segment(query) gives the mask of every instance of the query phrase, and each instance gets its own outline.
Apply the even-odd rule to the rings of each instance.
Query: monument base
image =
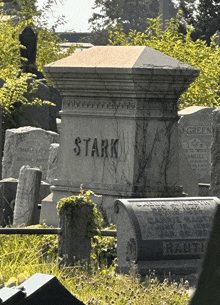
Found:
[[[132,191],[132,187],[127,187],[127,189],[122,187],[120,192],[119,185],[116,191],[113,187],[110,189],[105,185],[101,188],[99,188],[94,185],[87,184],[83,184],[82,187],[85,192],[89,190],[92,192],[90,197],[92,201],[96,204],[98,210],[105,213],[107,217],[109,223],[115,223],[114,210],[114,204],[115,200],[125,198],[155,198],[178,197],[184,197],[181,187],[176,187],[169,191],[168,190],[154,191],[149,190],[144,192],[140,191]],[[68,182],[66,180],[66,186],[62,185],[58,185],[57,181],[55,180],[53,181],[57,184],[50,187],[52,193],[42,200],[41,212],[40,219],[40,223],[44,222],[48,225],[59,226],[59,218],[56,207],[59,200],[63,198],[75,195],[75,196],[79,195],[80,191],[80,183],[78,187],[74,186],[68,186]]]
[[[201,259],[194,259],[190,260],[171,260],[149,261],[140,261],[136,264],[130,264],[130,266],[126,265],[127,266],[122,266],[116,265],[116,273],[132,273],[132,270],[136,274],[140,275],[143,282],[148,277],[152,277],[152,278],[156,277],[159,281],[163,281],[164,279],[168,279],[172,281],[178,281],[183,280],[183,284],[187,280],[190,284],[190,286],[194,286],[197,282],[201,271],[202,261]]]

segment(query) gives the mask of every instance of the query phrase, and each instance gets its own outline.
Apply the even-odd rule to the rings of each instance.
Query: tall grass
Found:
[[[156,278],[150,277],[146,279],[146,281],[141,283],[139,277],[134,274],[127,275],[115,274],[113,265],[109,267],[102,266],[101,268],[99,263],[88,266],[77,265],[73,267],[59,267],[59,259],[57,255],[57,251],[58,239],[57,235],[24,235],[0,235],[0,284],[7,286],[18,285],[24,280],[37,272],[55,275],[64,286],[86,304],[98,304],[102,305],[119,304],[134,304],[147,305],[162,304],[183,305],[188,304],[189,296],[183,283],[169,283],[167,279],[162,283],[158,282]]]

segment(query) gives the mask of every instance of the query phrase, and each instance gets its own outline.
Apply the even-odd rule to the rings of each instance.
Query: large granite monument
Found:
[[[94,201],[103,207],[108,215],[109,221],[113,221],[113,203],[115,199],[125,197],[177,197],[182,195],[179,179],[179,158],[177,101],[179,97],[199,74],[198,70],[190,66],[146,46],[97,46],[45,66],[44,71],[60,91],[63,101],[61,116],[60,147],[58,156],[59,178],[54,180],[51,197],[42,207],[42,213],[48,211],[50,217],[54,217],[54,225],[59,221],[56,212],[56,203],[60,198],[79,193],[81,183],[85,191],[89,189],[102,196],[100,200],[95,197]]]

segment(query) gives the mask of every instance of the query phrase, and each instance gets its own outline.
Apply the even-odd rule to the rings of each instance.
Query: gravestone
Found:
[[[59,144],[57,143],[52,143],[50,147],[48,163],[48,168],[47,172],[46,181],[51,184],[52,184],[53,180],[57,178],[58,176],[57,165],[58,167],[58,156]]]
[[[197,287],[191,300],[190,299],[189,305],[218,305],[220,302],[220,240],[219,236],[220,226],[220,207],[218,206],[214,217],[212,230],[210,236],[207,247],[206,253],[202,267],[202,271],[199,278]]]
[[[5,305],[37,305],[41,304],[54,305],[65,305],[69,304],[74,305],[86,305],[79,300],[66,289],[58,280],[55,276],[48,274],[36,273],[20,285],[13,288],[9,288],[5,287],[0,290],[0,297]]]
[[[5,178],[7,179],[0,180],[0,226],[4,227],[7,225],[11,225],[13,222],[13,218],[14,206],[16,195],[18,180],[19,179],[9,178]],[[41,181],[39,196],[38,208],[37,212],[36,219],[38,219],[37,223],[39,223],[41,206],[41,202],[46,196],[50,194],[50,184],[46,183],[45,181]],[[42,222],[43,224],[43,219]]]
[[[91,244],[91,238],[86,238],[87,226],[89,217],[92,213],[92,206],[85,206],[80,207],[82,208],[77,212],[78,216],[76,222],[76,229],[73,230],[68,224],[65,216],[60,214],[60,225],[62,233],[59,237],[59,253],[58,251],[59,256],[63,260],[59,263],[66,265],[73,265],[78,263],[85,264],[90,264]]]
[[[19,225],[23,224],[28,225],[37,224],[39,220],[37,217],[37,212],[39,199],[39,195],[41,180],[42,172],[37,168],[32,168],[26,165],[21,167],[16,195],[13,221],[13,225]]]
[[[58,168],[59,176],[51,187],[52,195],[53,214],[56,218],[56,202],[64,197],[79,193],[81,183],[85,190],[91,190],[103,197],[94,198],[95,203],[105,210],[110,222],[114,221],[113,203],[115,199],[123,197],[175,197],[182,196],[182,190],[179,179],[178,125],[177,102],[179,97],[199,74],[198,70],[166,55],[145,46],[94,46],[94,47],[45,66],[44,71],[60,91],[63,101],[61,116],[60,147],[58,157]]]
[[[212,112],[214,108],[198,106],[193,106],[178,112],[179,116],[181,117],[179,121],[179,127],[181,131],[181,138],[182,146],[187,156],[189,161],[192,168],[196,174],[199,183],[210,183],[211,179],[211,145],[213,140],[212,121]]]
[[[28,165],[32,167],[38,167],[42,172],[42,180],[46,179],[49,155],[49,149],[51,144],[59,141],[59,136],[57,133],[50,131],[46,131],[42,129],[33,127],[26,126],[28,127],[21,127],[17,129],[10,129],[6,130],[6,135],[4,147],[3,172],[3,179],[11,177],[14,178],[18,178],[20,169],[23,165]]]
[[[201,260],[205,253],[206,246],[210,233],[216,209],[220,205],[220,200],[215,197],[198,197],[186,198],[143,199],[120,199],[115,202],[115,214],[117,229],[117,271],[129,272],[130,268],[135,265],[139,274],[145,276],[149,274],[149,270],[155,270],[157,276],[162,276],[171,274],[176,276],[177,279],[184,278],[195,281],[201,267]]]
[[[48,104],[44,104],[41,106],[33,106],[29,107],[24,110],[24,116],[22,119],[22,126],[32,126],[52,131],[57,132],[57,125],[56,120],[59,116],[59,112],[61,109],[62,103],[62,99],[58,90],[40,81],[38,88],[36,92],[32,93],[32,96],[36,97],[44,101],[50,101],[53,105]],[[27,81],[30,87],[33,80],[33,78],[28,78]]]

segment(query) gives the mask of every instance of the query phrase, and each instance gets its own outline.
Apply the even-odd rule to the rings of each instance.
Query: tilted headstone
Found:
[[[18,178],[20,169],[23,165],[28,165],[32,167],[38,167],[42,172],[42,180],[46,179],[47,170],[48,166],[49,152],[50,145],[55,142],[59,142],[59,136],[57,133],[50,131],[46,131],[42,129],[33,127],[26,126],[28,127],[21,127],[17,129],[10,129],[6,130],[6,135],[4,147],[3,172],[3,178]]]
[[[58,158],[58,165],[59,177],[55,181],[52,190],[53,194],[54,218],[56,214],[56,202],[64,197],[79,193],[81,183],[85,190],[91,190],[103,197],[95,199],[95,203],[100,204],[106,212],[110,222],[114,221],[113,203],[115,199],[123,197],[175,197],[182,196],[182,189],[180,185],[179,176],[178,127],[177,102],[179,97],[199,74],[198,70],[164,54],[145,46],[95,46],[89,49],[45,66],[44,71],[61,93],[63,100],[61,115],[62,124],[60,135],[60,146]]]
[[[40,189],[41,179],[42,172],[36,168],[32,168],[28,166],[22,166],[20,172],[17,190],[16,194],[13,221],[13,225],[19,225],[23,224],[28,225],[37,224],[37,212],[39,200],[39,193]]]
[[[219,236],[220,228],[220,206],[218,206],[214,217],[212,230],[210,236],[207,247],[206,253],[202,267],[202,271],[199,278],[197,287],[192,298],[189,303],[189,305],[220,305],[220,234]]]
[[[211,179],[211,145],[213,140],[212,121],[212,112],[214,108],[198,106],[193,106],[178,112],[179,116],[181,117],[179,121],[179,127],[181,131],[181,136],[182,146],[187,156],[189,161],[192,168],[196,174],[199,183],[210,183]]]
[[[215,212],[220,203],[219,199],[215,197],[197,197],[185,198],[143,199],[120,199],[115,202],[115,214],[117,229],[117,270],[120,271],[128,272],[132,265],[136,265],[138,273],[144,276],[149,274],[149,270],[155,270],[157,275],[162,276],[172,274],[179,277],[185,277],[198,274],[201,267],[201,258],[204,256],[207,242],[210,234]]]

